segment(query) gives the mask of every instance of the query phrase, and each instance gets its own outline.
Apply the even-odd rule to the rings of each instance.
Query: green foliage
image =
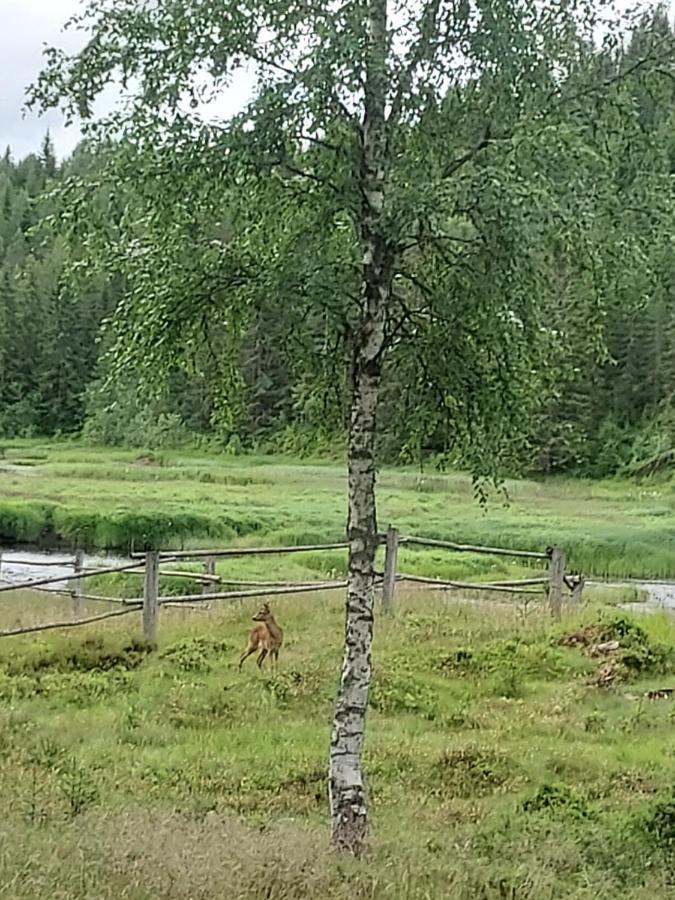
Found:
[[[388,262],[387,330],[379,453],[393,462],[431,454],[469,466],[478,476],[530,467],[546,471],[573,468],[597,475],[612,473],[629,458],[632,434],[672,392],[672,316],[669,310],[672,134],[672,33],[662,13],[642,16],[630,41],[626,23],[579,0],[532,7],[512,0],[492,6],[459,5],[448,18],[432,3],[424,11],[399,10],[409,42],[392,41],[382,62],[381,103],[389,108],[383,154],[384,202],[376,229]],[[322,9],[298,5],[288,13],[268,4],[207,3],[190,11],[167,0],[118,16],[120,3],[91,4],[80,20],[92,39],[73,57],[51,50],[30,102],[63,108],[87,120],[87,148],[65,181],[44,152],[43,170],[57,180],[44,226],[64,242],[64,277],[78,284],[105,283],[119,298],[88,402],[87,436],[94,441],[162,446],[185,442],[188,432],[214,434],[227,447],[269,447],[299,454],[331,451],[342,444],[348,415],[351,348],[361,289],[366,186],[360,125],[363,73],[372,69],[364,13],[340,4],[328,24]],[[244,110],[226,120],[203,120],[199,97],[214,98],[246,61],[257,86]],[[91,121],[96,98],[107,82],[120,78],[134,89],[137,102],[99,122]],[[165,386],[139,404],[135,388]],[[597,44],[597,15],[604,19],[602,45]],[[300,32],[307,52],[297,51]]]
[[[468,674],[479,673],[499,676],[501,684],[508,688],[506,696],[517,696],[519,680],[525,678],[533,678],[545,680],[554,680],[569,669],[568,663],[559,649],[537,642],[527,642],[514,638],[506,640],[497,640],[484,646],[480,652],[467,648],[458,648],[438,662],[438,669],[452,677],[461,677]]]
[[[639,626],[631,619],[625,616],[622,616],[603,621],[603,640],[618,640],[622,648],[618,657],[620,663],[632,677],[638,677],[650,674],[665,674],[671,672],[675,666],[675,650],[669,646],[653,642],[645,630]]]
[[[33,653],[22,653],[3,658],[0,667],[9,676],[46,672],[55,673],[82,672],[108,672],[114,669],[132,670],[140,665],[150,651],[148,645],[138,641],[132,641],[121,646],[110,646],[101,636],[94,636],[77,643],[63,647],[53,646],[48,653],[41,647],[36,646]]]
[[[67,814],[69,818],[75,818],[99,800],[99,792],[96,780],[90,771],[82,767],[75,758],[71,758],[55,768],[58,788],[67,805]]]
[[[292,708],[302,704],[313,703],[319,705],[326,705],[332,698],[323,681],[319,672],[315,669],[300,671],[293,669],[287,672],[276,672],[265,679],[264,687],[267,694],[279,708]]]
[[[224,641],[213,640],[201,638],[186,639],[169,646],[161,652],[161,656],[169,661],[170,666],[184,672],[210,671],[218,657],[233,649]]]
[[[188,450],[155,454],[89,448],[73,443],[21,442],[8,443],[5,458],[12,471],[1,475],[0,532],[3,542],[81,542],[87,547],[128,549],[156,536],[173,547],[231,543],[278,545],[331,542],[344,540],[344,480],[339,465],[268,456],[231,456],[213,452]],[[639,484],[619,480],[602,483],[589,480],[514,481],[507,484],[511,505],[505,509],[497,497],[479,517],[475,512],[471,478],[458,472],[421,477],[416,471],[384,468],[379,473],[381,523],[393,522],[403,532],[484,545],[539,550],[556,543],[565,548],[569,569],[599,576],[664,578],[675,575],[675,523],[672,485],[667,481]],[[497,580],[545,574],[542,567],[519,564],[509,558],[403,547],[399,555],[399,571],[451,580]],[[346,553],[336,550],[283,559],[237,560],[222,568],[230,577],[285,578],[291,574],[299,580],[342,576],[346,569]],[[602,588],[588,587],[587,596],[601,603],[634,601],[635,589],[613,597]],[[120,585],[138,595],[139,577],[121,576]],[[422,478],[433,490],[418,490]],[[17,461],[30,462],[30,466],[16,466]]]
[[[81,150],[61,166],[56,163],[51,142],[47,135],[40,156],[33,154],[16,163],[7,154],[0,162],[0,436],[70,433],[80,429],[84,420],[83,395],[96,363],[98,352],[97,339],[103,317],[111,312],[120,295],[120,283],[93,278],[75,288],[66,284],[64,270],[67,254],[62,233],[46,230],[43,225],[55,209],[52,192],[70,178],[86,171],[90,160]]]
[[[39,154],[0,161],[0,435],[66,434],[83,429],[88,442],[143,447],[183,446],[205,436],[222,446],[306,455],[340,453],[344,443],[348,404],[349,338],[360,256],[353,236],[355,128],[324,92],[336,70],[322,49],[319,67],[298,73],[301,102],[268,60],[262,64],[249,32],[212,45],[208,5],[184,33],[180,14],[168,1],[127,20],[118,38],[135,49],[125,56],[116,42],[93,41],[82,66],[55,53],[35,95],[45,102],[88,103],[112,69],[138,66],[150,35],[190,34],[181,59],[152,57],[153,78],[140,78],[146,118],[139,141],[140,122],[114,119],[111,129],[90,127],[87,146],[59,165],[48,137]],[[391,92],[402,86],[402,119],[390,137],[396,151],[385,223],[388,237],[408,246],[397,267],[391,313],[393,339],[386,362],[379,454],[387,463],[424,459],[508,471],[573,471],[600,478],[624,469],[641,475],[673,467],[672,410],[675,346],[672,292],[670,161],[673,156],[672,30],[662,12],[643,17],[622,52],[611,28],[601,48],[591,49],[580,4],[569,3],[555,13],[564,21],[579,6],[574,40],[551,39],[542,57],[530,38],[546,17],[525,21],[518,3],[505,3],[469,41],[468,58],[499,52],[499,77],[468,75],[467,89],[434,98],[413,86],[420,73],[392,59]],[[159,83],[195,87],[187,60],[192,52],[219,79],[223,58],[255,52],[265,86],[258,100],[220,130],[186,113],[178,89],[163,91]],[[340,20],[331,38],[358,70],[358,22]],[[127,337],[140,329],[126,355],[110,351],[116,335],[105,323],[113,312]],[[114,14],[93,8],[90,27],[116,29]],[[522,78],[520,96],[506,96],[502,78]],[[162,391],[138,390],[154,374],[166,375]],[[557,66],[574,74],[553,87],[549,72]],[[303,138],[302,107],[319,132]],[[298,25],[282,22],[276,43]],[[147,135],[161,129],[162,146]],[[483,137],[475,122],[491,123]],[[521,72],[525,57],[538,63]]]
[[[208,417],[205,422],[194,415],[186,421],[178,404],[179,398],[185,403],[189,402],[190,396],[189,384],[182,383],[183,395],[178,394],[178,398],[169,396],[155,401],[149,399],[139,392],[138,385],[129,379],[128,383],[121,380],[111,385],[96,381],[91,384],[87,393],[86,418],[82,431],[82,437],[86,444],[160,449],[181,447],[195,441],[195,432],[204,430],[209,426]]]
[[[545,812],[552,815],[568,815],[578,818],[586,818],[590,814],[588,805],[585,799],[567,785],[544,784],[537,789],[533,796],[526,799],[522,804],[522,808],[525,813],[540,812]]]
[[[502,790],[507,791],[513,787],[517,769],[513,762],[500,753],[491,748],[468,746],[445,751],[435,765],[435,773],[453,796],[464,798],[481,797]]]
[[[661,471],[670,469],[675,457],[673,442],[673,435],[675,431],[675,410],[669,401],[662,404],[656,411],[647,414],[633,438],[631,449],[631,457],[626,466],[627,472],[634,475],[651,475]]]
[[[394,715],[402,713],[412,713],[420,715],[424,718],[431,721],[437,718],[438,713],[434,693],[429,688],[422,684],[409,672],[401,671],[398,666],[396,673],[380,672],[376,670],[372,683],[369,698],[369,703],[373,708],[386,715]]]
[[[670,796],[655,803],[645,819],[644,825],[647,832],[659,847],[671,857],[675,854],[675,790]]]
[[[105,514],[71,508],[54,510],[52,522],[55,533],[71,544],[83,547],[126,548],[139,551],[165,546],[192,536],[229,538],[236,531],[228,517],[216,518],[187,510],[174,513],[148,510],[142,512],[132,509],[117,509]]]
[[[675,669],[675,653],[672,646],[652,639],[647,630],[641,627],[630,617],[614,615],[608,618],[603,615],[598,622],[588,624],[578,632],[564,635],[562,642],[567,645],[587,647],[593,655],[593,648],[614,641],[617,645],[608,656],[600,654],[600,673],[606,673],[612,683],[621,680],[634,680],[650,676],[670,674]]]
[[[24,502],[18,503],[14,502],[0,501],[0,539],[7,542],[22,541],[38,541],[42,536],[50,531],[51,526],[53,507],[38,503]]]

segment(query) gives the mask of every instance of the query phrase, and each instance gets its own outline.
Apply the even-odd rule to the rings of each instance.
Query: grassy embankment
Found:
[[[276,458],[231,457],[182,452],[164,453],[150,461],[130,452],[90,449],[68,444],[14,443],[6,447],[0,463],[0,540],[36,542],[57,539],[66,545],[110,549],[239,543],[247,545],[341,540],[344,530],[346,484],[343,465],[297,462]],[[645,484],[564,480],[509,482],[510,507],[495,501],[484,515],[473,500],[470,479],[461,474],[419,474],[409,470],[384,470],[379,477],[380,523],[392,522],[404,531],[486,544],[541,549],[555,542],[565,547],[571,568],[601,575],[662,577],[675,574],[675,485],[669,481]],[[404,549],[401,567],[417,573],[450,577],[494,577],[514,574],[520,569],[508,560]],[[235,563],[220,570],[234,578],[250,575],[320,577],[344,567],[344,553],[297,559],[275,559]]]
[[[675,625],[660,615],[635,619],[644,630],[626,633],[626,618],[609,630],[623,641],[616,679],[608,689],[592,683],[604,661],[558,643],[561,631],[616,614],[594,608],[556,628],[536,612],[524,619],[516,609],[463,606],[432,596],[401,598],[396,619],[377,623],[374,679],[367,746],[374,833],[371,852],[362,864],[332,857],[327,848],[326,756],[342,636],[341,598],[279,598],[273,605],[287,636],[278,675],[259,674],[252,664],[239,675],[235,666],[255,602],[218,607],[207,614],[164,610],[158,652],[149,656],[132,640],[140,628],[136,615],[66,635],[2,640],[0,653],[0,897],[16,900],[163,900],[313,897],[340,900],[504,900],[664,898],[672,895],[675,872],[675,764],[672,701],[641,699],[646,689],[673,686]],[[3,596],[1,624],[51,618],[65,601],[16,593]]]

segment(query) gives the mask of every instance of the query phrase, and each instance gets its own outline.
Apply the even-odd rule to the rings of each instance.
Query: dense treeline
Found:
[[[105,322],[125,293],[123,278],[89,272],[79,280],[64,275],[66,251],[55,211],[60,189],[67,189],[69,179],[95,176],[102,161],[81,147],[70,160],[58,164],[48,137],[39,153],[17,162],[8,150],[0,163],[0,435],[9,436],[83,432],[88,439],[112,444],[167,445],[202,437],[235,448],[255,446],[300,451],[340,444],[345,428],[345,385],[340,382],[346,341],[320,312],[295,321],[275,296],[257,305],[230,367],[240,381],[239,402],[224,409],[219,400],[224,358],[230,351],[212,324],[198,365],[187,372],[177,368],[161,397],[139,398],[134,371],[110,383]],[[635,77],[615,85],[610,103],[598,104],[597,120],[581,125],[575,108],[564,127],[604,129],[606,142],[616,161],[614,193],[597,218],[597,237],[582,278],[576,261],[542,247],[542,264],[551,271],[547,295],[538,298],[553,335],[550,373],[537,416],[520,426],[528,430],[528,449],[521,468],[540,472],[571,471],[602,476],[626,468],[640,471],[668,461],[675,444],[672,400],[675,387],[675,266],[671,242],[675,224],[675,204],[670,181],[675,173],[675,81],[639,73],[644,47],[655,36],[675,43],[666,14],[658,14],[635,35],[626,57],[634,60]],[[381,455],[390,461],[452,450],[452,437],[416,361],[394,355],[383,401]],[[589,195],[589,217],[595,216],[593,160],[565,152],[565,129],[559,125],[549,147],[524,144],[517,161],[519,179],[529,179],[534,193],[539,172],[555,168],[562,184]],[[336,243],[335,267],[330,273],[310,271],[289,245],[288,279],[302,292],[350,292],[349,267]],[[491,251],[481,233],[473,233],[469,214],[454,239],[453,253],[464,252],[468,266],[484,266]],[[113,235],[126,205],[135,202],[102,189],[89,194],[102,227]],[[202,285],[210,271],[208,261],[185,260],[186,284]],[[444,344],[443,325],[435,323],[434,347],[439,356],[453,353],[450,327]],[[606,69],[607,83],[612,83],[613,57],[591,54],[584,64]],[[400,291],[432,290],[422,272]],[[215,233],[231,231],[225,197]],[[295,341],[304,346],[297,365],[287,347]],[[320,379],[314,377],[317,359],[327,370]],[[274,198],[274,175],[270,174],[269,197]],[[592,117],[592,97],[583,110]],[[628,118],[631,129],[616,124]]]
[[[93,162],[80,153],[61,166],[57,163],[51,142],[47,135],[39,153],[14,162],[9,147],[0,162],[0,435],[50,435],[77,431],[83,426],[85,412],[83,396],[96,368],[99,351],[98,338],[103,318],[112,311],[119,296],[119,288],[107,280],[90,280],[86,288],[74,294],[64,278],[64,240],[58,235],[42,233],[39,226],[50,214],[53,204],[50,196],[54,186],[74,172],[85,171]]]

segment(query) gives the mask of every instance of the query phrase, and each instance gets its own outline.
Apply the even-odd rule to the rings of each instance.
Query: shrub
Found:
[[[547,783],[540,786],[533,796],[525,800],[522,804],[522,809],[525,813],[544,812],[555,814],[561,813],[568,814],[578,818],[588,818],[591,813],[587,801],[566,785],[551,784]]]
[[[34,653],[23,653],[5,661],[2,667],[8,676],[17,676],[33,674],[47,671],[58,672],[87,671],[110,671],[114,669],[132,670],[141,665],[150,650],[149,645],[139,640],[133,640],[119,647],[107,645],[101,636],[88,638],[80,643],[70,643],[60,646],[53,646],[48,649],[36,644]]]
[[[525,677],[553,679],[569,668],[562,654],[555,648],[543,642],[527,641],[516,638],[495,640],[478,650],[462,647],[456,649],[439,661],[438,667],[441,671],[454,676],[475,673],[490,675],[513,682]]]
[[[657,802],[645,820],[645,830],[659,848],[670,854],[675,853],[675,788],[670,796]]]
[[[415,679],[410,673],[400,673],[394,674],[379,672],[374,675],[369,697],[369,704],[383,714],[390,715],[402,712],[415,713],[428,720],[434,720],[437,716],[437,708],[435,694],[429,687]]]
[[[508,784],[514,777],[514,766],[507,757],[497,752],[481,747],[471,746],[445,750],[434,766],[435,773],[441,778],[443,787],[450,795],[466,798],[492,793]]]
[[[227,653],[233,648],[225,642],[200,637],[180,641],[168,647],[161,653],[161,657],[169,661],[174,667],[184,672],[207,671],[212,667],[215,657]]]
[[[33,542],[37,541],[52,529],[52,513],[54,508],[47,504],[26,502],[16,503],[9,501],[2,501],[0,505],[0,541],[12,542]]]

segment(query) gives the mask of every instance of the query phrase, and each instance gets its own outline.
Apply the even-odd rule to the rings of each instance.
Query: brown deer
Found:
[[[278,662],[278,654],[283,641],[283,631],[274,618],[268,604],[264,603],[257,614],[253,617],[253,621],[260,623],[251,630],[247,646],[240,657],[239,666],[240,671],[246,659],[260,649],[260,653],[256,661],[260,670],[269,652],[275,668]]]

